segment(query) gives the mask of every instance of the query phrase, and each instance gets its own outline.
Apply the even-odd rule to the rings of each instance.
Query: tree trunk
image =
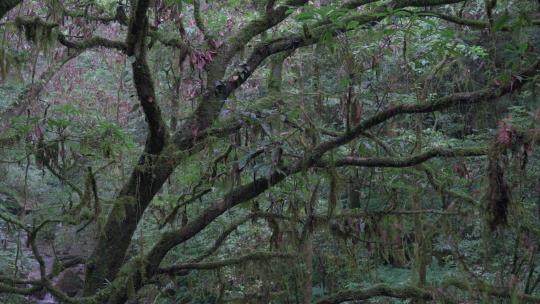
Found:
[[[311,230],[307,233],[306,238],[302,246],[302,252],[304,263],[305,270],[304,273],[303,304],[310,304],[312,297],[312,281],[313,259],[313,234]]]

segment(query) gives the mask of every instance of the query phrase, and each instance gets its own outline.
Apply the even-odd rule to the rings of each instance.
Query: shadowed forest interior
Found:
[[[377,303],[540,303],[540,147],[540,44],[540,0],[0,0],[0,303],[139,304],[269,303],[300,304]]]

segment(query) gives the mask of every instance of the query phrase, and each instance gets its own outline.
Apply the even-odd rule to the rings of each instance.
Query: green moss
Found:
[[[22,17],[20,16],[15,19],[15,25],[20,31],[24,31],[25,36],[28,41],[40,46],[45,50],[46,50],[53,46],[53,45],[56,40],[56,34],[53,28],[57,27],[57,24],[47,23],[37,17]]]
[[[134,197],[128,196],[123,196],[125,197],[118,198],[116,203],[113,208],[111,212],[111,216],[113,216],[117,222],[122,222],[126,217],[126,208],[132,208],[132,206],[136,203],[136,199]]]

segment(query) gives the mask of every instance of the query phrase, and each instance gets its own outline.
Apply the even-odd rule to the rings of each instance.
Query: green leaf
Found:
[[[296,18],[297,21],[302,21],[313,20],[315,19],[315,15],[314,12],[310,11],[306,11],[297,15]]]

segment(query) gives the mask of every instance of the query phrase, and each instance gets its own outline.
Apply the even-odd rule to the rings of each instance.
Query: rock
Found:
[[[83,281],[75,271],[68,269],[60,274],[56,287],[68,295],[72,297],[76,296],[79,291],[83,289],[84,283]]]

